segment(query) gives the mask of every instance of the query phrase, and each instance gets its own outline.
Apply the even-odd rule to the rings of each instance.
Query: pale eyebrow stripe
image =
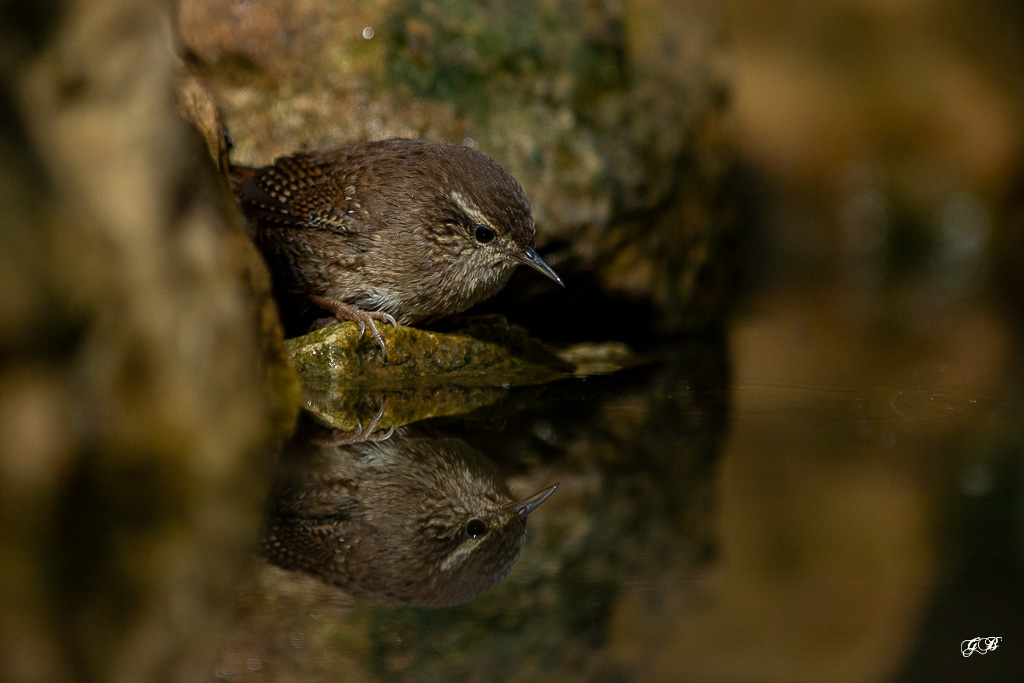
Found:
[[[490,222],[484,214],[464,195],[457,191],[452,191],[449,196],[451,200],[459,206],[474,222],[490,225]]]
[[[442,571],[448,572],[452,570],[464,561],[465,557],[471,554],[477,545],[476,543],[464,542],[445,558],[441,566]]]

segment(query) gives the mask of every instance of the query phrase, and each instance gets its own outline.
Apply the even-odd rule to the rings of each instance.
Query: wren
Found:
[[[356,596],[380,603],[425,606],[445,606],[463,603],[481,594],[510,572],[524,545],[527,516],[555,491],[557,484],[521,500],[514,498],[493,463],[463,440],[409,427],[399,427],[389,439],[333,443],[314,432],[299,433],[283,454],[270,498],[269,518],[261,549],[270,562],[283,568],[307,572]]]
[[[249,220],[253,238],[267,260],[280,299],[323,308],[339,321],[355,321],[363,333],[367,326],[383,352],[387,351],[375,321],[406,324],[428,322],[461,312],[497,293],[507,282],[517,264],[527,265],[562,285],[557,273],[534,251],[535,227],[530,206],[518,182],[485,154],[464,146],[395,138],[327,150],[283,156],[263,168],[231,167],[231,181],[235,196]]]

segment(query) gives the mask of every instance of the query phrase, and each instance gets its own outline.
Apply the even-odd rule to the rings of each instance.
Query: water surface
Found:
[[[236,681],[347,680],[527,681],[556,679],[596,681],[705,680],[761,681],[1007,679],[1024,668],[1024,594],[1021,590],[1021,428],[1020,367],[1014,333],[997,311],[983,303],[962,307],[951,321],[928,327],[882,324],[822,294],[781,292],[759,296],[724,338],[681,341],[653,350],[648,364],[615,374],[502,391],[465,413],[414,425],[488,459],[519,498],[558,481],[558,491],[530,515],[523,552],[507,577],[464,605],[436,608],[384,605],[308,574],[266,565],[257,584],[241,589],[239,621],[225,641],[215,669],[219,679]],[[960,641],[989,635],[1003,638],[998,650],[964,659]]]

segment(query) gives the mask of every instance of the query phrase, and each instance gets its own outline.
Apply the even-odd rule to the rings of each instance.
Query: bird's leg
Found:
[[[385,441],[391,437],[395,431],[396,427],[392,426],[382,433],[374,433],[384,415],[386,404],[386,394],[382,392],[380,396],[380,406],[376,414],[371,420],[368,425],[364,427],[361,421],[357,421],[357,426],[354,431],[349,432],[336,428],[325,434],[318,436],[315,440],[315,444],[324,446],[339,445],[345,445],[367,441]]]
[[[313,304],[328,311],[339,321],[354,321],[357,325],[361,337],[368,326],[374,339],[381,349],[386,362],[387,352],[383,338],[374,321],[378,320],[390,323],[393,327],[397,328],[397,322],[394,317],[383,311],[366,311],[340,301],[316,295],[311,295],[310,299]]]

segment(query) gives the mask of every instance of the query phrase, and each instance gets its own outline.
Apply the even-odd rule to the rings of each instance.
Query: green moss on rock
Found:
[[[573,371],[573,366],[555,355],[517,326],[491,325],[470,325],[451,332],[439,332],[403,326],[393,329],[388,325],[379,326],[389,353],[386,362],[371,334],[360,335],[355,323],[348,322],[330,326],[286,342],[293,364],[306,385],[314,387],[341,380],[358,380],[382,389],[431,384],[436,385],[458,381],[463,383],[489,386],[535,384],[561,377]]]

